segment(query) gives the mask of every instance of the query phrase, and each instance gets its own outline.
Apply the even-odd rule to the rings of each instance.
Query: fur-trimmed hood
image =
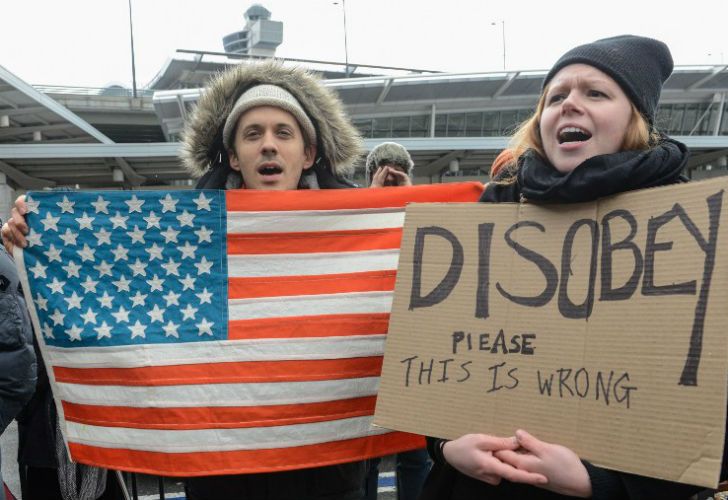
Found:
[[[182,159],[186,167],[194,177],[201,177],[210,167],[227,166],[227,154],[222,143],[222,132],[226,119],[239,96],[248,89],[259,84],[270,84],[282,87],[294,95],[312,121],[317,131],[317,168],[328,171],[336,177],[341,177],[352,171],[355,163],[363,153],[363,142],[357,130],[351,123],[338,96],[330,89],[323,86],[319,78],[300,67],[285,67],[278,61],[268,61],[263,63],[243,64],[234,66],[211,79],[194,112],[186,124],[183,136]]]

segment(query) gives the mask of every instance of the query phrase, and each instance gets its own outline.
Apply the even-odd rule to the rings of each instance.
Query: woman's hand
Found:
[[[464,474],[492,485],[498,485],[502,479],[517,482],[540,485],[545,485],[547,480],[545,476],[536,472],[521,470],[498,459],[494,452],[514,451],[519,445],[515,438],[504,438],[491,436],[483,434],[469,434],[452,441],[445,442],[442,449],[443,455],[448,463]]]
[[[522,430],[518,430],[515,436],[520,447],[518,450],[506,449],[496,451],[495,456],[504,463],[525,472],[537,473],[547,478],[547,484],[540,484],[528,481],[520,481],[547,489],[561,494],[585,498],[592,497],[592,488],[588,472],[579,458],[573,451],[563,446],[544,442]]]
[[[21,195],[16,200],[9,219],[2,225],[1,233],[4,245],[8,252],[12,255],[14,246],[24,247],[28,244],[25,236],[29,230],[25,218],[27,211],[27,206],[25,202],[25,196]]]

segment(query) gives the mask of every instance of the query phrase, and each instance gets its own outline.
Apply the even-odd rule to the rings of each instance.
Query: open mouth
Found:
[[[569,143],[574,142],[581,142],[589,140],[591,138],[591,134],[587,131],[578,127],[565,127],[559,131],[558,136],[558,140],[559,144]]]
[[[268,164],[258,167],[258,173],[264,176],[269,176],[274,175],[281,174],[283,170],[280,166],[273,164]]]

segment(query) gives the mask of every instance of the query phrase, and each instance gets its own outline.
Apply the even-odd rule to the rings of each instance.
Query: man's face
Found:
[[[305,146],[303,134],[297,121],[291,114],[277,107],[262,106],[250,109],[239,117],[233,140],[233,150],[229,152],[229,161],[232,168],[241,172],[244,186],[249,189],[274,190],[292,190],[297,189],[302,172],[312,166],[315,158],[316,150],[315,145]]]

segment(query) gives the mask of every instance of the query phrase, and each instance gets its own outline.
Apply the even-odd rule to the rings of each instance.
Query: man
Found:
[[[366,167],[367,179],[371,179],[370,187],[401,186],[412,186],[411,175],[414,164],[408,151],[402,145],[392,142],[385,142],[375,147],[368,155],[366,161]]]
[[[354,187],[341,177],[350,172],[362,151],[361,138],[346,116],[338,98],[309,73],[297,68],[286,68],[274,62],[255,65],[240,65],[220,76],[209,85],[186,129],[183,156],[185,164],[194,176],[201,176],[196,188],[223,189],[242,188],[268,190],[319,189]],[[362,488],[367,466],[366,460],[338,465],[273,473],[189,478],[186,487],[188,500],[260,499],[294,500],[360,500],[363,494]]]

